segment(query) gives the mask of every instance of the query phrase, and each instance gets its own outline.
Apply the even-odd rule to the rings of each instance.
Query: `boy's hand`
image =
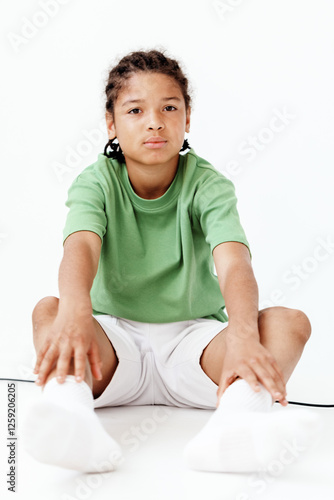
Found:
[[[47,377],[55,367],[58,382],[64,382],[65,378],[68,374],[71,361],[74,360],[74,374],[78,382],[84,379],[87,361],[87,357],[91,368],[92,375],[98,380],[102,380],[101,366],[101,362],[93,319],[91,312],[88,314],[76,314],[73,312],[59,310],[54,322],[41,348],[37,354],[37,358],[34,373],[38,374],[37,385],[44,385]]]
[[[256,337],[243,338],[230,332],[226,336],[226,352],[223,364],[223,368],[217,393],[218,399],[217,408],[222,394],[233,381],[239,377],[247,381],[256,392],[260,391],[259,382],[268,390],[274,399],[278,401],[285,407],[288,403],[286,400],[286,390],[283,375],[275,360],[268,350],[262,345]]]

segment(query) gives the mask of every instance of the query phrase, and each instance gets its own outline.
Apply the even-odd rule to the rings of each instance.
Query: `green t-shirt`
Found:
[[[220,243],[230,241],[240,242],[249,247],[245,234],[241,226],[236,206],[237,201],[233,184],[205,160],[201,158],[191,149],[186,155],[180,155],[178,168],[173,181],[163,196],[150,200],[139,197],[132,188],[125,165],[99,154],[97,162],[85,169],[74,181],[69,190],[66,204],[69,208],[63,235],[65,240],[71,233],[83,230],[95,232],[103,240],[98,269],[91,291],[91,297],[94,314],[108,314],[136,321],[152,323],[163,323],[181,321],[205,317],[226,322],[225,305],[214,270],[212,251]]]

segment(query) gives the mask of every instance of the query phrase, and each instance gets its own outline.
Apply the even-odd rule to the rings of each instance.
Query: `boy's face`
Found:
[[[114,106],[114,120],[107,116],[108,135],[110,139],[117,137],[126,160],[144,165],[160,165],[168,163],[178,155],[183,144],[185,132],[189,132],[190,122],[190,108],[186,111],[184,98],[178,83],[171,77],[158,73],[138,72],[128,79],[126,85],[119,94]]]

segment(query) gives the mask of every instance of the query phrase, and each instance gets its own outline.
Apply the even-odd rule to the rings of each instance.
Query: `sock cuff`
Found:
[[[256,392],[244,379],[238,379],[226,389],[221,399],[219,407],[224,407],[225,410],[240,411],[238,410],[259,411],[269,411],[272,405],[272,397],[268,390],[259,382],[260,391]]]
[[[51,401],[60,403],[63,402],[67,406],[73,406],[73,404],[83,404],[92,408],[94,407],[94,401],[91,389],[85,381],[77,382],[73,375],[68,375],[63,383],[60,384],[55,377],[48,381],[43,390],[43,397]]]

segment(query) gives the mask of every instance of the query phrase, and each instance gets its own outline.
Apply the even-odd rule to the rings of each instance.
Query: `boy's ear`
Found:
[[[186,112],[186,124],[185,131],[188,133],[190,130],[190,121],[191,109],[189,106]]]
[[[115,125],[113,117],[111,113],[107,111],[105,115],[106,122],[108,134],[109,139],[114,139],[116,136],[116,132]]]

